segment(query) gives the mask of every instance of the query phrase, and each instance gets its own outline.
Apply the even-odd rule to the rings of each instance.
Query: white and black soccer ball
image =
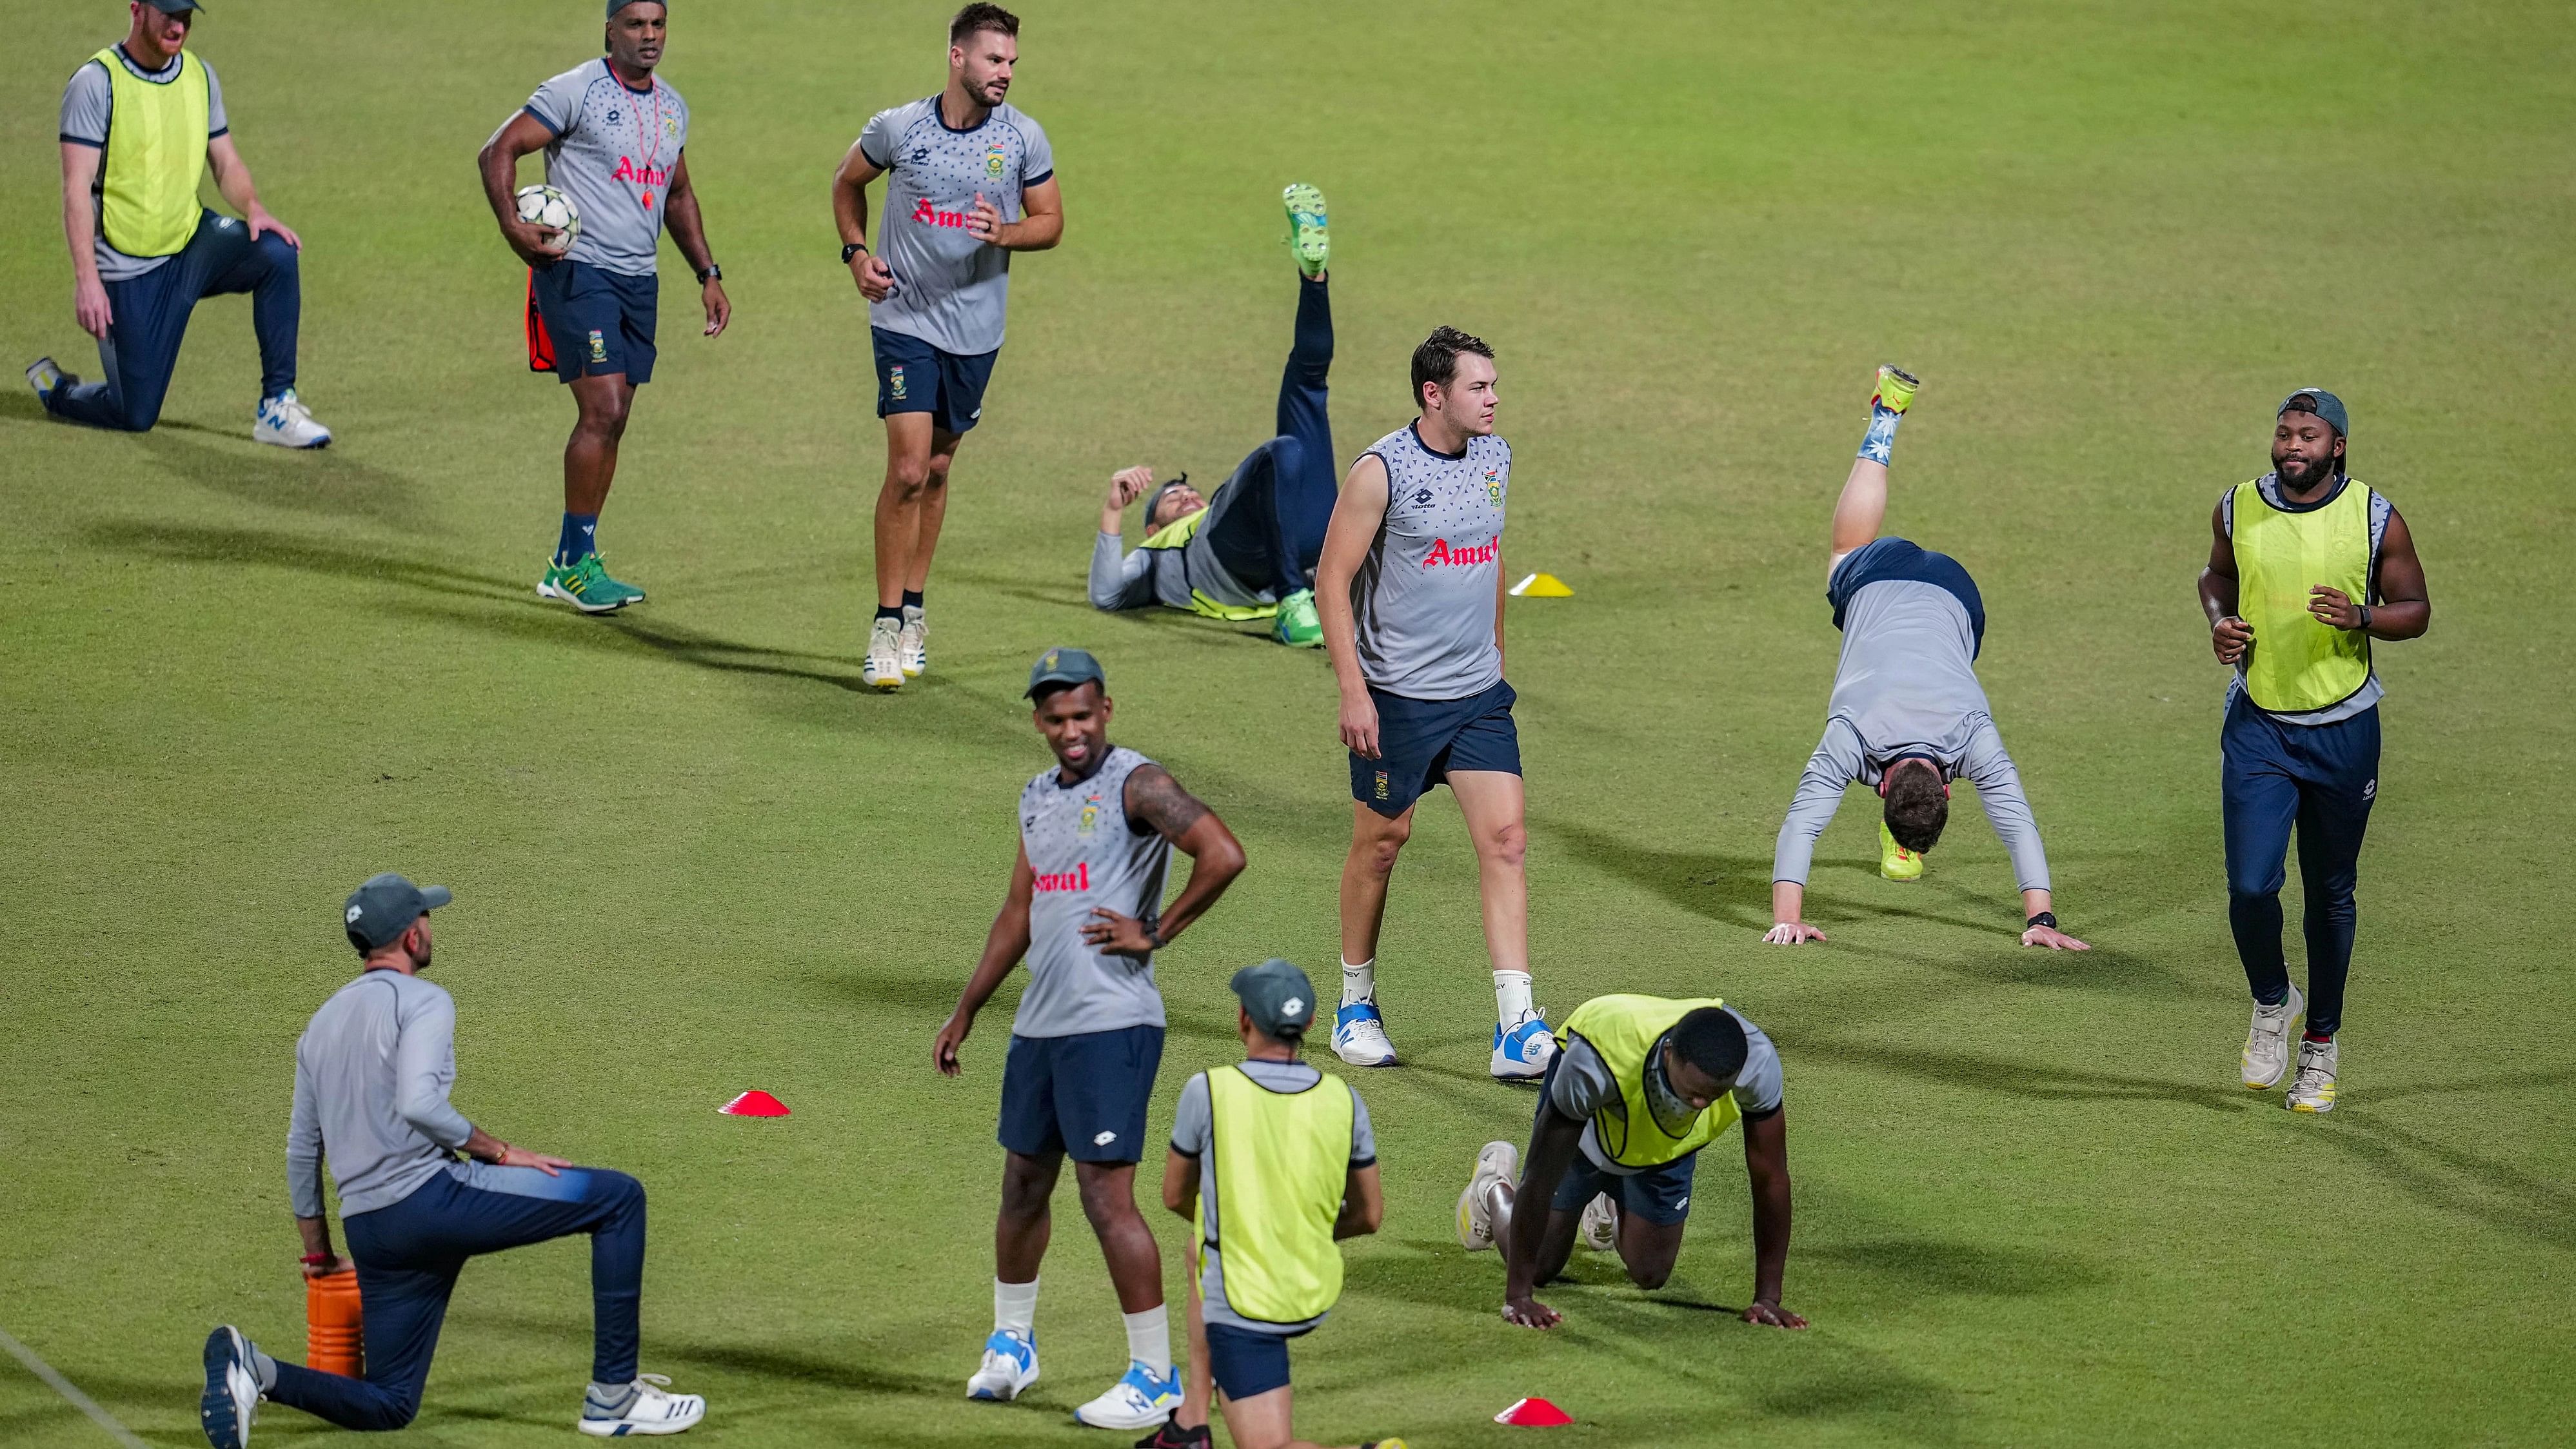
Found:
[[[550,185],[530,185],[516,192],[516,213],[519,220],[562,233],[556,247],[557,252],[568,250],[580,232],[580,221],[577,207],[566,193]]]

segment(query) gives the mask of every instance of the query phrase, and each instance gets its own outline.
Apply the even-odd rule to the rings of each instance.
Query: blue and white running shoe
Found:
[[[1144,1362],[1132,1360],[1126,1374],[1099,1397],[1073,1411],[1077,1422],[1090,1427],[1121,1430],[1145,1429],[1163,1423],[1182,1402],[1182,1384],[1177,1366],[1169,1375],[1158,1377]]]
[[[1040,1370],[1033,1336],[1009,1329],[997,1329],[988,1337],[981,1366],[968,1382],[967,1395],[970,1399],[1008,1403],[1038,1381]]]
[[[237,1329],[227,1324],[210,1332],[204,1347],[205,1388],[201,1401],[201,1424],[213,1449],[245,1449],[261,1397],[250,1344]]]
[[[1332,1047],[1337,1056],[1347,1064],[1365,1067],[1395,1066],[1398,1057],[1386,1033],[1381,1013],[1372,999],[1339,1007],[1332,1035]]]
[[[1498,1023],[1494,1032],[1490,1074],[1495,1080],[1510,1082],[1537,1080],[1543,1076],[1558,1051],[1557,1043],[1546,1023],[1543,1010],[1528,1010],[1509,1026]]]

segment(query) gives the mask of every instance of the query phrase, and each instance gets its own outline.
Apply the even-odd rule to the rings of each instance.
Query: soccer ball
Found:
[[[519,220],[562,233],[554,249],[559,254],[568,250],[581,231],[578,210],[569,196],[551,185],[531,185],[516,192],[516,213]]]

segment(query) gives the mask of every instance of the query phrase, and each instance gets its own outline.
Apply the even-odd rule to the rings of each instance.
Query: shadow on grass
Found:
[[[2357,1113],[2348,1108],[2314,1120],[2317,1140],[2346,1153],[2393,1186],[2426,1205],[2564,1251],[2576,1251],[2576,1189],[2372,1116],[2366,1109]],[[2576,1073],[2552,1073],[2562,1082]]]
[[[2106,1275],[2090,1264],[2071,1255],[1918,1237],[1876,1239],[1801,1247],[1799,1255],[1803,1260],[1842,1264],[1876,1278],[1898,1282],[1917,1292],[1954,1296],[2018,1297],[2047,1295],[2090,1287],[2106,1281]]]
[[[295,452],[250,441],[247,417],[238,430],[168,420],[140,438],[143,451],[173,476],[240,502],[293,510],[332,519],[366,518],[417,533],[429,526],[412,479],[364,462],[337,448]]]
[[[1532,820],[1539,830],[1561,841],[1577,860],[1660,897],[1681,909],[1724,924],[1760,931],[1770,926],[1770,857],[1710,852],[1665,850],[1632,843],[1604,830],[1547,816]]]
[[[122,520],[97,524],[87,531],[87,538],[96,547],[161,561],[215,566],[244,565],[274,568],[368,583],[390,584],[426,592],[488,600],[528,598],[528,585],[403,554],[355,548],[274,532]]]
[[[1935,1052],[1918,1048],[1806,1038],[1796,1048],[1803,1055],[1963,1088],[2037,1100],[2088,1102],[2118,1101],[2165,1102],[2234,1114],[2250,1108],[2244,1090],[2162,1078],[2080,1070],[1961,1052]]]

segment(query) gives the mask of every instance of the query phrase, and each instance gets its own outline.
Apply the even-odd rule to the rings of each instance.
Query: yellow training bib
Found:
[[[111,83],[112,111],[101,175],[103,233],[110,247],[131,257],[158,257],[178,254],[193,237],[203,213],[197,195],[210,137],[210,90],[205,69],[183,50],[178,75],[165,84],[138,79],[127,67],[115,46],[94,58],[105,67]]]
[[[1347,1085],[1327,1073],[1302,1092],[1273,1091],[1233,1066],[1208,1071],[1212,1116],[1212,1165],[1221,1219],[1224,1297],[1239,1315],[1259,1322],[1298,1323],[1322,1315],[1337,1301],[1343,1279],[1343,1262],[1332,1232],[1340,1211],[1353,1143],[1355,1101]]]
[[[2253,625],[2254,635],[2244,666],[2244,686],[2253,703],[2268,712],[2296,714],[2328,708],[2361,691],[2371,676],[2370,640],[2364,631],[2331,628],[2309,613],[2310,589],[2321,584],[2337,588],[2359,603],[2370,602],[2370,489],[2349,479],[2338,494],[2319,509],[2288,512],[2267,501],[2254,480],[2237,486],[2233,498],[2231,535],[2239,582],[2238,615]]]
[[[1592,1045],[1611,1072],[1621,1092],[1621,1103],[1597,1111],[1592,1124],[1603,1152],[1618,1166],[1645,1169],[1676,1161],[1706,1145],[1738,1120],[1740,1113],[1731,1091],[1722,1095],[1677,1135],[1665,1130],[1647,1100],[1646,1077],[1649,1055],[1663,1036],[1693,1010],[1723,1006],[1720,999],[1673,1000],[1640,995],[1608,995],[1587,1002],[1566,1019],[1566,1029]]]

